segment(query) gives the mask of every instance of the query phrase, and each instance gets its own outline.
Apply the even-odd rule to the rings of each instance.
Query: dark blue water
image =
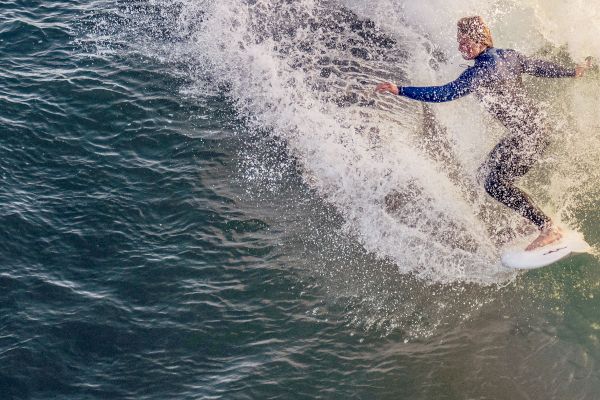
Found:
[[[129,42],[102,39],[136,24],[122,11],[124,6],[150,7],[144,2],[22,1],[8,0],[0,3],[0,308],[0,399],[257,399],[274,398],[549,399],[595,399],[600,388],[600,303],[600,272],[596,258],[586,254],[545,269],[522,275],[501,285],[436,284],[398,273],[395,265],[363,250],[357,239],[341,232],[342,217],[306,185],[284,143],[247,127],[228,97],[218,92],[185,94],[192,72],[146,55]],[[169,36],[157,29],[148,35]],[[592,206],[586,215],[599,215]],[[600,236],[591,226],[592,238]]]

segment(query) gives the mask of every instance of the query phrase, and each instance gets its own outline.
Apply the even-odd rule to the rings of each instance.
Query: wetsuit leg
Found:
[[[551,220],[539,208],[534,205],[529,196],[514,185],[514,181],[525,174],[536,162],[536,156],[547,147],[542,143],[537,143],[525,153],[522,148],[528,144],[524,141],[511,137],[503,139],[491,152],[487,162],[487,174],[484,185],[486,191],[496,200],[516,211],[536,225],[540,230]]]

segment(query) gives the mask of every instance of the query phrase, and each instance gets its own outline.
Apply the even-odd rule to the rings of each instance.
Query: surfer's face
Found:
[[[458,48],[460,52],[465,60],[471,60],[475,58],[485,50],[486,46],[473,40],[465,35],[459,35],[457,39],[459,45]]]

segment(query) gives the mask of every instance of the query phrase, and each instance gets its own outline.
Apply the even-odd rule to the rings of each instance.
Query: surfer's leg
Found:
[[[549,145],[548,135],[549,127],[544,120],[544,116],[536,111],[536,108],[525,105],[524,109],[514,115],[507,118],[498,117],[510,132],[509,136],[500,141],[490,153],[487,161],[483,167],[485,179],[484,185],[487,193],[503,204],[516,211],[533,223],[540,230],[540,234],[526,249],[530,250],[540,247],[558,240],[562,237],[562,233],[549,217],[540,210],[525,193],[514,185],[515,180],[529,171]]]
[[[528,195],[519,189],[510,181],[505,180],[492,171],[488,176],[485,182],[485,189],[492,197],[516,211],[536,225],[540,231],[539,235],[532,243],[527,246],[525,250],[530,251],[557,241],[563,236],[562,231],[552,222],[550,218],[539,209],[531,200]]]
[[[491,151],[486,165],[487,175],[485,179],[484,185],[486,192],[499,202],[516,211],[536,225],[541,231],[550,222],[550,218],[546,215],[535,205],[527,194],[514,185],[514,181],[519,177],[524,175],[531,167],[534,163],[533,159],[524,155],[520,150],[521,142],[512,136],[503,140]]]
[[[534,155],[542,152],[547,145],[540,141],[526,153],[521,150],[523,143],[514,138],[507,138],[499,143],[490,154],[486,166],[487,174],[484,185],[487,192],[496,200],[516,211],[536,225],[540,231],[539,235],[525,250],[532,250],[554,242],[562,238],[562,232],[532,201],[527,194],[514,185],[515,180],[526,173],[536,161]]]
[[[546,215],[535,205],[527,194],[515,186],[512,181],[503,177],[496,171],[491,171],[487,177],[484,185],[486,192],[499,202],[518,212],[533,223],[541,230],[550,222],[550,218]]]

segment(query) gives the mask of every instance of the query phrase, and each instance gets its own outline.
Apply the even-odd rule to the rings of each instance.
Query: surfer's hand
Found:
[[[389,92],[395,95],[399,95],[399,89],[395,84],[388,82],[382,82],[384,83],[380,83],[376,86],[375,91],[379,93]]]
[[[580,77],[584,75],[585,72],[593,66],[592,63],[593,60],[591,56],[588,56],[585,60],[585,62],[579,65],[575,68],[576,73],[576,77]]]

